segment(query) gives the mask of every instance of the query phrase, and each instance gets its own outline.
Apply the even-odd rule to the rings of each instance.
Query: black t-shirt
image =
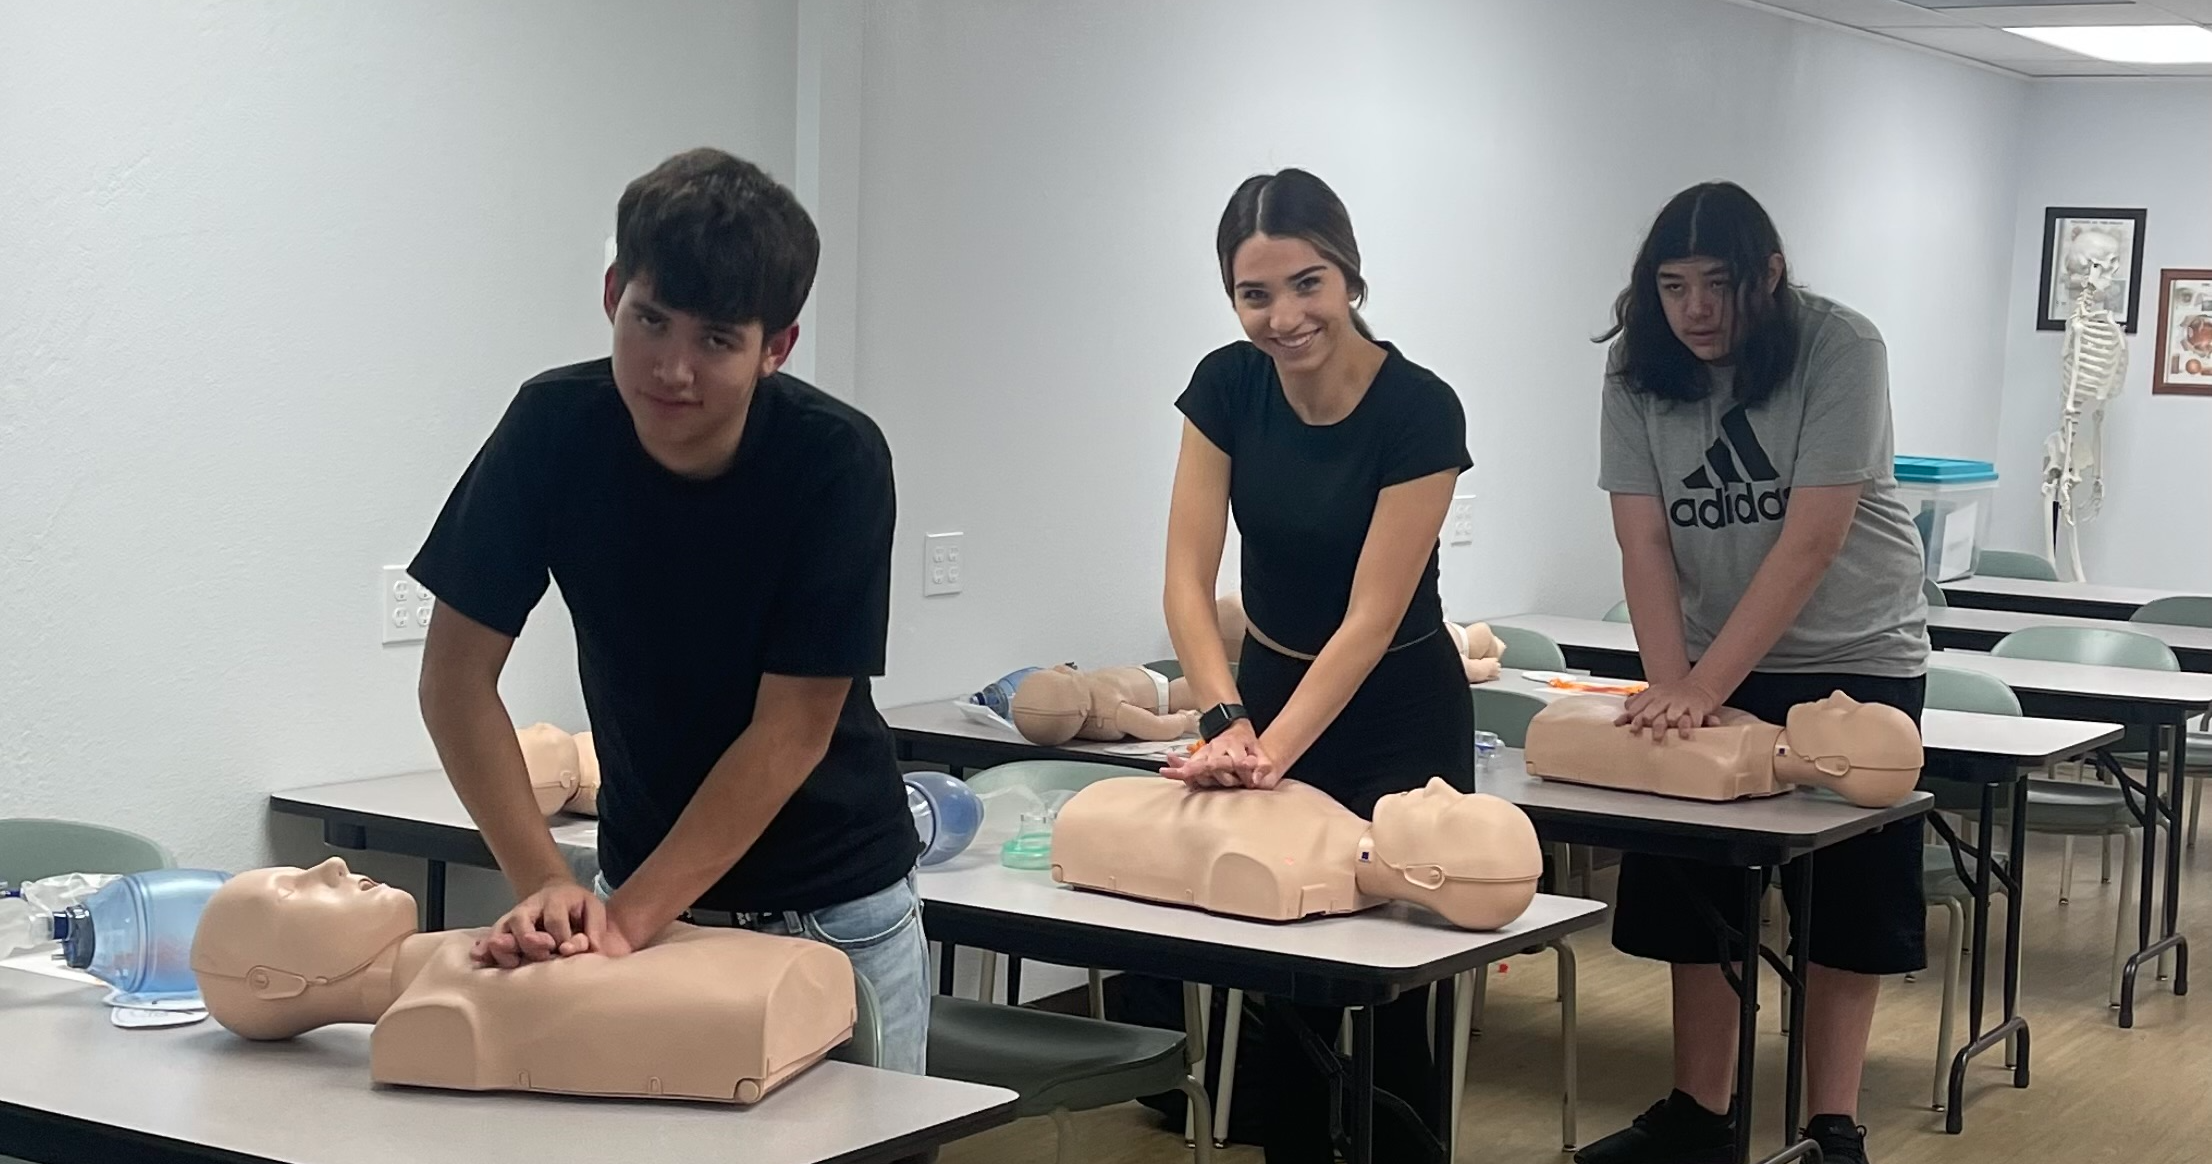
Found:
[[[1381,489],[1445,471],[1470,469],[1462,405],[1451,387],[1386,343],[1387,356],[1363,399],[1346,418],[1330,426],[1308,425],[1286,400],[1272,359],[1247,341],[1213,351],[1201,361],[1177,406],[1203,435],[1232,458],[1230,504],[1242,541],[1242,596],[1252,626],[1293,651],[1317,655],[1340,625],[1348,609],[1356,567]],[[1443,619],[1434,549],[1393,642],[1401,645],[1434,633]]]
[[[853,679],[827,754],[740,861],[695,904],[730,911],[809,910],[865,896],[893,883],[913,868],[919,849],[887,727],[873,704],[869,678],[884,671],[895,497],[889,449],[865,414],[782,373],[759,381],[732,465],[716,478],[694,482],[663,469],[641,446],[605,359],[546,372],[526,383],[453,492],[410,572],[446,605],[503,634],[517,636],[551,578],[557,581],[575,626],[581,683],[601,767],[599,855],[609,881],[625,880],[665,837],[712,767],[751,721],[762,674]]]

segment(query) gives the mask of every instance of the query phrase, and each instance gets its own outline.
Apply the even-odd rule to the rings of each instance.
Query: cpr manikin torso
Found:
[[[572,735],[554,725],[540,722],[516,731],[535,801],[541,813],[550,818],[561,811],[596,816],[599,769],[590,731]]]
[[[506,970],[477,967],[469,952],[484,930],[415,933],[415,901],[404,892],[358,877],[336,857],[310,870],[275,868],[240,873],[217,892],[203,913],[191,959],[211,1016],[249,1039],[287,1038],[333,1022],[371,1022],[371,1076],[378,1083],[464,1090],[514,1090],[604,1096],[752,1103],[849,1039],[856,1016],[852,972],[845,954],[821,943],[736,930],[673,925],[651,944],[619,959],[585,953]]]
[[[1887,807],[1907,797],[1917,784],[1924,756],[1920,734],[1908,715],[1892,706],[1860,703],[1841,693],[1791,708],[1786,729],[1732,709],[1722,709],[1719,726],[1693,728],[1688,740],[1671,730],[1655,740],[1615,724],[1624,701],[1605,695],[1573,695],[1556,700],[1534,717],[1528,728],[1525,751],[1528,772],[1546,779],[1715,801],[1775,795],[1799,786],[1823,787],[1862,807]]]
[[[1371,824],[1316,788],[1288,779],[1272,790],[1232,789],[1193,790],[1179,782],[1152,776],[1105,779],[1084,788],[1062,808],[1054,825],[1052,863],[1054,880],[1079,887],[1272,922],[1355,912],[1393,899],[1426,906],[1466,929],[1496,929],[1516,920],[1532,900],[1542,863],[1535,833],[1524,813],[1494,796],[1463,794],[1436,779],[1423,788],[1380,799]]]

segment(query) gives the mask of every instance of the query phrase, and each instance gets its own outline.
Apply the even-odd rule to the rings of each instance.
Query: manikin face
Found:
[[[734,454],[758,380],[775,372],[789,355],[799,330],[794,326],[766,337],[759,322],[736,324],[718,323],[666,307],[655,300],[649,280],[642,276],[620,285],[612,268],[608,270],[603,304],[613,325],[612,360],[615,382],[643,447],[663,467],[685,477],[710,478],[725,470]]]
[[[1920,770],[1925,758],[1920,732],[1905,712],[1887,705],[1861,703],[1838,691],[1823,700],[1793,706],[1787,718],[1786,730],[1790,752],[1814,763],[1826,775],[1841,777],[1854,772],[1896,772]]]
[[[334,857],[310,869],[282,867],[252,870],[235,876],[216,893],[203,913],[194,949],[194,970],[239,979],[263,968],[318,983],[355,973],[393,942],[416,931],[416,903],[409,894],[352,872],[343,860]]]
[[[1421,788],[1380,798],[1374,809],[1370,838],[1376,858],[1401,871],[1412,884],[1434,889],[1449,881],[1483,882],[1516,881],[1539,872],[1526,859],[1536,854],[1533,828],[1524,813],[1499,797],[1461,792],[1435,777]]]
[[[1352,300],[1343,273],[1303,239],[1255,234],[1240,244],[1232,260],[1232,298],[1246,336],[1276,362],[1280,373],[1309,373],[1324,366],[1335,351],[1357,334],[1352,322]]]
[[[1735,279],[1726,262],[1705,255],[1659,263],[1656,274],[1658,296],[1672,332],[1698,359],[1708,362],[1728,361],[1736,349],[1737,308]],[[1771,294],[1780,283],[1783,259],[1777,254],[1771,261],[1764,291]]]

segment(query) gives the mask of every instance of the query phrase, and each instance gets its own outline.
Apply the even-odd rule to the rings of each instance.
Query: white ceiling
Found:
[[[2055,2],[2044,0],[1999,5],[1992,0],[1748,0],[1753,4],[1798,13],[2032,76],[2045,77],[2110,76],[2212,76],[2212,65],[2131,65],[2106,62],[2062,50],[2004,31],[2006,27],[2133,24],[2212,24],[2212,0],[2092,0],[2088,2]]]

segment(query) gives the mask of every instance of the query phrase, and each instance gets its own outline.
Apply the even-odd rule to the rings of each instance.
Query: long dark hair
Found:
[[[1619,357],[1613,369],[1629,389],[1667,400],[1703,400],[1712,390],[1711,371],[1673,334],[1659,297],[1658,268],[1662,263],[1695,257],[1718,259],[1728,267],[1734,289],[1735,306],[1733,331],[1734,395],[1743,404],[1756,405],[1767,399],[1791,374],[1798,354],[1797,306],[1785,259],[1781,278],[1771,293],[1766,289],[1771,259],[1784,254],[1779,234],[1767,212],[1747,191],[1732,182],[1697,184],[1675,196],[1659,213],[1636,258],[1630,281],[1615,301],[1615,323],[1597,342],[1619,339]]]
[[[1329,186],[1310,172],[1291,167],[1274,174],[1257,175],[1244,181],[1232,195],[1217,228],[1217,253],[1225,291],[1234,298],[1233,258],[1241,244],[1255,234],[1304,240],[1342,273],[1351,297],[1353,325],[1365,339],[1375,338],[1356,309],[1366,300],[1367,286],[1361,273],[1359,252],[1347,209]]]

